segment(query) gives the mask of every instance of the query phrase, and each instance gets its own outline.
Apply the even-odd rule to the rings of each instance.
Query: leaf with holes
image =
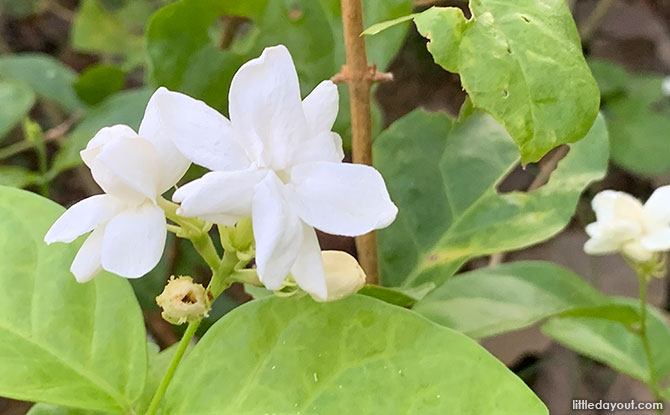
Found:
[[[87,284],[78,284],[68,270],[78,248],[77,244],[47,246],[43,241],[44,235],[53,222],[65,209],[33,193],[0,186],[0,282],[12,294],[4,296],[0,306],[0,396],[115,413],[127,413],[144,388],[146,372],[146,336],[141,312],[128,282],[104,272]]]
[[[226,415],[275,413],[324,415],[348,413],[382,414],[535,415],[547,414],[546,408],[523,382],[474,341],[459,333],[434,324],[412,312],[368,297],[356,295],[333,303],[318,303],[306,296],[299,298],[269,298],[250,302],[223,317],[205,335],[179,367],[167,392],[163,410],[163,415],[217,414]],[[383,400],[375,388],[371,394],[371,382],[384,391]]]
[[[412,16],[418,31],[429,40],[428,47],[436,62],[448,71],[459,73],[463,85],[475,107],[486,110],[504,125],[519,148],[524,163],[537,161],[551,149],[561,144],[576,142],[586,135],[598,114],[599,102],[598,88],[583,57],[580,40],[569,9],[564,0],[473,0],[468,3],[473,17],[467,20],[460,9],[434,7]],[[397,22],[384,22],[369,28],[365,33],[374,34],[391,26]]]
[[[426,283],[439,285],[453,275],[464,262],[473,257],[523,248],[551,238],[567,225],[576,207],[580,194],[590,183],[603,177],[607,169],[608,153],[607,133],[604,121],[599,118],[585,139],[570,146],[570,152],[558,165],[547,184],[529,193],[522,192],[498,193],[495,186],[519,163],[518,152],[503,127],[483,112],[474,112],[455,122],[445,115],[415,111],[397,121],[374,142],[375,163],[386,179],[391,196],[399,208],[398,218],[390,227],[379,232],[382,282],[388,286],[418,286]]]

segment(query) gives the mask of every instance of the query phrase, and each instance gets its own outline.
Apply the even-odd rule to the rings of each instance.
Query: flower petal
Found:
[[[155,147],[147,140],[140,138],[130,138],[116,141],[104,146],[92,164],[91,171],[96,182],[108,193],[123,198],[137,200],[137,194],[153,200],[160,194],[159,186],[161,171],[161,167]]]
[[[202,177],[179,188],[173,195],[173,201],[182,204],[179,214],[188,217],[207,217],[217,219],[214,223],[233,225],[239,219],[250,216],[254,188],[268,172],[253,169],[234,171],[219,171],[207,173]]]
[[[593,255],[597,255],[614,253],[618,251],[619,245],[613,241],[609,239],[595,238],[590,238],[584,245],[584,250],[586,254]]]
[[[643,247],[651,251],[665,251],[670,250],[670,227],[665,227],[653,231],[645,236],[640,241]]]
[[[75,240],[79,236],[91,231],[99,225],[107,221],[121,210],[123,206],[121,202],[111,195],[102,194],[92,196],[77,203],[64,212],[51,227],[43,239],[48,244],[55,242],[64,242],[69,243]]]
[[[337,87],[332,81],[327,80],[322,82],[302,101],[303,111],[311,132],[315,134],[331,130],[338,114],[339,104],[339,97]]]
[[[306,292],[315,296],[318,300],[325,301],[328,297],[328,292],[326,284],[326,280],[320,246],[314,228],[304,223],[301,223],[302,231],[302,243],[296,259],[291,269],[293,277],[300,288]]]
[[[165,88],[159,88],[148,103],[145,115],[139,130],[141,136],[151,141],[157,148],[164,165],[170,167],[172,171],[166,184],[168,188],[175,184],[183,175],[191,161],[212,170],[232,170],[243,169],[249,166],[249,160],[243,149],[234,137],[230,121],[203,102],[177,92],[170,91]]]
[[[592,201],[592,207],[599,222],[606,222],[623,220],[627,220],[637,222],[641,222],[643,217],[643,208],[640,201],[627,193],[609,190],[605,190],[597,194]]]
[[[259,278],[269,290],[279,289],[294,263],[302,245],[303,231],[301,222],[293,208],[286,200],[284,186],[274,172],[270,172],[256,187],[252,207],[252,214],[253,230],[256,246],[256,258],[257,270]]]
[[[249,61],[240,67],[232,80],[229,97],[230,117],[236,133],[243,135],[252,143],[263,144],[262,160],[256,160],[262,164],[275,170],[283,170],[289,165],[292,152],[307,138],[309,133],[303,110],[297,74],[290,54],[284,46],[281,45],[265,49],[260,57]]]
[[[301,218],[310,225],[327,233],[349,236],[361,235],[373,230],[386,227],[396,218],[397,208],[391,200],[382,177],[377,170],[368,166],[353,164],[318,162],[297,165],[291,172],[291,181],[295,186],[297,210]]]
[[[295,150],[292,161],[293,165],[317,161],[324,161],[336,163],[340,163],[344,158],[344,154],[342,146],[342,140],[338,133],[329,131],[325,131],[315,136],[310,138]]]
[[[102,226],[95,229],[84,242],[80,248],[71,265],[70,270],[73,274],[78,282],[83,283],[87,282],[94,278],[102,269],[101,262],[101,250],[105,227]]]
[[[641,241],[636,240],[625,244],[622,248],[622,253],[628,257],[636,261],[641,262],[645,262],[650,260],[653,256],[653,252],[645,248],[640,242]]]
[[[166,239],[166,222],[163,210],[150,203],[144,203],[136,208],[125,210],[110,220],[106,227],[102,245],[102,267],[106,270],[127,278],[137,278],[141,277],[153,269],[158,263],[162,255]]]
[[[126,125],[119,124],[109,127],[105,127],[100,130],[96,134],[88,143],[85,149],[80,152],[81,158],[88,167],[92,169],[92,162],[100,152],[103,146],[118,140],[130,138],[137,138],[138,136],[133,129]]]
[[[644,211],[654,222],[667,225],[670,224],[670,186],[662,186],[655,190],[644,205]]]

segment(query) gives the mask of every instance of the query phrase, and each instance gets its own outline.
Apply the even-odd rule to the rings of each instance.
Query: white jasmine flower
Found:
[[[365,285],[366,279],[366,275],[356,259],[348,253],[341,251],[322,251],[322,258],[324,266],[327,291],[327,296],[325,299],[312,295],[315,300],[320,301],[335,301],[356,293]]]
[[[638,200],[627,193],[608,190],[601,192],[595,196],[592,202],[592,206],[596,214],[597,221],[588,225],[586,231],[590,238],[584,246],[585,253],[594,255],[618,252],[635,261],[642,262],[650,260],[655,252],[661,252],[670,249],[670,186],[664,186],[656,190],[644,205]]]
[[[663,81],[662,84],[662,91],[665,96],[670,96],[670,76],[666,76]]]
[[[166,107],[166,102],[194,101],[187,96],[160,88],[150,99],[138,133],[123,124],[101,129],[89,142],[85,150],[81,151],[81,158],[90,169],[94,179],[105,193],[93,196],[76,203],[57,220],[45,236],[45,243],[62,242],[69,243],[85,233],[92,232],[81,247],[71,266],[71,271],[79,282],[89,281],[103,269],[127,278],[137,278],[143,276],[157,265],[164,249],[166,234],[166,220],[163,210],[156,205],[156,198],[179,181],[191,163],[175,148],[172,136],[180,132],[175,119]]]
[[[230,120],[201,103],[183,102],[184,106],[172,106],[176,111],[189,114],[190,123],[181,134],[175,135],[177,147],[193,162],[214,171],[180,188],[172,199],[181,203],[180,215],[198,217],[220,224],[231,225],[241,218],[251,216],[256,244],[256,260],[259,277],[268,289],[278,290],[289,271],[302,289],[324,300],[328,297],[320,250],[314,228],[333,234],[355,236],[388,226],[397,215],[397,208],[391,201],[381,175],[372,167],[342,163],[343,154],[340,136],[331,131],[338,109],[337,87],[330,81],[321,82],[305,99],[301,100],[298,78],[291,56],[283,45],[265,49],[261,56],[244,64],[233,78],[229,96]]]

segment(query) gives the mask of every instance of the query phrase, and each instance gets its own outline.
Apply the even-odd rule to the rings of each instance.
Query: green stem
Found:
[[[25,141],[20,141],[0,149],[0,160],[8,158],[27,150],[34,148],[31,142]]]
[[[216,299],[232,282],[230,278],[229,278],[232,274],[238,261],[235,251],[225,251],[222,259],[207,288],[211,292],[214,299]]]
[[[208,265],[213,271],[218,270],[220,265],[221,261],[215,248],[213,242],[208,233],[204,233],[199,236],[191,238],[191,242],[200,255],[205,261]]]
[[[202,320],[198,320],[189,324],[179,344],[176,352],[160,384],[153,397],[149,407],[145,415],[153,415],[155,414],[171,380],[187,348],[195,334]]]
[[[662,401],[658,387],[658,379],[655,368],[655,362],[654,362],[648,337],[647,324],[647,294],[648,280],[643,276],[639,276],[639,289],[640,311],[640,329],[639,333],[649,369],[649,380],[648,385],[652,391],[657,402],[658,401]]]
[[[614,4],[615,0],[599,0],[594,9],[591,13],[587,18],[580,31],[581,38],[583,43],[586,44],[599,26],[602,20],[605,16],[610,7]]]

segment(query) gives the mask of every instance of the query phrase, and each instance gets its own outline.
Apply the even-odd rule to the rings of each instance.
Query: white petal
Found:
[[[215,218],[220,216],[214,223],[231,225],[230,220],[233,219],[232,225],[239,219],[251,216],[251,205],[255,187],[268,172],[255,169],[234,171],[219,171],[207,173],[202,177],[179,188],[173,195],[173,201],[181,204],[180,214],[187,217]]]
[[[585,243],[584,248],[585,253],[592,255],[610,254],[618,251],[619,245],[611,240],[608,239],[592,238]]]
[[[100,130],[96,134],[88,143],[85,149],[80,152],[83,162],[90,168],[92,168],[92,162],[99,153],[103,146],[122,139],[133,138],[137,138],[138,136],[133,129],[126,125],[119,124],[109,127],[105,127]]]
[[[161,171],[161,165],[158,159],[155,147],[147,140],[140,138],[130,138],[116,141],[110,144],[105,145],[92,163],[91,171],[96,182],[108,193],[123,199],[137,200],[137,194],[153,200],[160,194],[159,186]]]
[[[125,210],[110,220],[106,227],[102,247],[102,267],[106,270],[127,278],[137,278],[141,277],[153,269],[159,262],[163,252],[166,239],[166,222],[163,210],[150,203],[145,203],[136,208]]]
[[[296,149],[293,155],[292,165],[296,165],[309,162],[320,161],[324,161],[336,163],[340,163],[344,159],[344,154],[342,146],[342,140],[339,134],[329,131],[325,131],[315,136],[310,138]]]
[[[327,233],[349,236],[361,235],[373,230],[386,227],[396,218],[397,208],[391,200],[382,177],[374,168],[365,165],[321,162],[314,162],[297,165],[291,172],[291,181],[295,186],[296,204],[300,217],[308,224]]]
[[[294,263],[302,244],[303,225],[292,207],[286,200],[284,186],[274,173],[270,172],[256,187],[253,199],[252,212],[253,231],[256,245],[256,255],[257,271],[260,279],[269,290],[278,290]]]
[[[230,116],[235,131],[245,136],[251,142],[263,143],[262,164],[275,170],[283,170],[289,165],[292,152],[308,137],[309,132],[303,111],[297,74],[291,57],[287,49],[282,45],[266,48],[261,56],[242,65],[232,80],[229,97]]]
[[[306,120],[312,133],[316,134],[322,132],[330,131],[332,128],[337,116],[339,105],[339,97],[337,87],[332,81],[328,80],[322,82],[304,99],[302,104]]]
[[[89,197],[75,204],[62,214],[59,218],[51,227],[45,236],[44,240],[48,244],[55,242],[64,242],[69,243],[75,240],[79,236],[91,231],[99,225],[107,221],[122,209],[122,205],[120,201],[112,196],[103,194]]]
[[[600,236],[602,232],[601,226],[598,222],[594,222],[589,224],[585,227],[585,230],[588,236],[592,238],[596,238]]]
[[[651,251],[665,251],[670,250],[670,228],[666,227],[655,230],[651,233],[648,234],[641,239],[641,243],[643,247]]]
[[[628,257],[636,261],[641,262],[645,262],[650,260],[653,256],[653,252],[647,249],[638,241],[634,241],[624,245],[622,248],[622,253]]]
[[[315,232],[313,228],[307,224],[301,223],[302,231],[302,243],[299,252],[291,270],[293,277],[300,288],[310,294],[323,301],[328,298],[328,294],[320,246]]]
[[[233,170],[247,168],[250,162],[243,149],[236,141],[229,121],[223,116],[203,102],[180,93],[170,91],[165,88],[159,88],[150,100],[139,131],[141,136],[153,142],[158,149],[164,163],[172,167],[171,182],[167,187],[174,185],[188,168],[188,160],[212,170]]]
[[[101,250],[105,227],[102,226],[95,229],[84,242],[75,257],[70,269],[78,282],[83,283],[87,282],[94,278],[102,269],[101,262]]]
[[[645,204],[644,207],[645,214],[649,215],[651,219],[655,222],[667,225],[670,224],[670,186],[662,186],[655,190]]]
[[[592,201],[592,206],[597,218],[598,222],[606,222],[624,220],[641,222],[643,218],[643,208],[641,202],[632,196],[624,192],[607,190],[597,194]]]

